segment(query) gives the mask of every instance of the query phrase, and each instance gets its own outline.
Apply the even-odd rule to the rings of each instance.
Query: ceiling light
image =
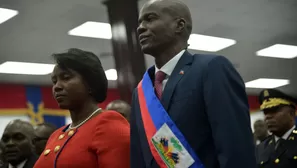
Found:
[[[114,69],[108,69],[110,70],[106,70],[105,73],[108,80],[117,80],[117,71]]]
[[[191,49],[205,51],[212,52],[216,52],[223,49],[235,44],[236,44],[236,41],[232,39],[228,39],[224,38],[210,36],[195,34],[191,34],[189,40],[188,39],[189,47],[187,48]]]
[[[10,19],[18,14],[18,11],[4,8],[0,8],[0,24],[5,22],[6,21]]]
[[[88,21],[77,27],[69,31],[68,34],[74,36],[78,36],[96,38],[107,39],[111,39],[112,37],[111,28],[110,24],[106,23],[96,22]]]
[[[45,64],[37,63],[19,62],[8,61],[3,63],[0,66],[0,73],[13,74],[33,75],[46,75],[51,73],[52,72],[55,65],[53,64]]]
[[[287,85],[291,82],[290,81],[286,79],[274,79],[264,78],[261,78],[245,83],[245,86],[248,88],[257,88],[268,89],[275,88]]]
[[[276,44],[267,48],[265,48],[256,52],[256,55],[260,56],[269,57],[279,58],[290,59],[297,57],[297,46],[289,45],[280,44]]]

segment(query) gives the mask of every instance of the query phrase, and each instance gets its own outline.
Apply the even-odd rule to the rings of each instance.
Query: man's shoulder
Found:
[[[195,54],[191,54],[194,56],[198,58],[205,59],[205,60],[209,60],[213,59],[217,57],[220,57],[222,55],[210,54],[201,54],[197,53]]]
[[[225,61],[229,62],[227,58],[221,55],[207,54],[193,54],[193,62],[196,63],[209,64],[210,62],[217,61]]]

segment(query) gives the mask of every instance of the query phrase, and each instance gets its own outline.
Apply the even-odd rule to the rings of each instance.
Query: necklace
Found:
[[[73,127],[71,122],[71,126],[70,124],[69,129],[75,129],[79,127],[85,123],[87,121],[95,114],[100,110],[102,109],[100,108],[97,109],[84,120],[80,123],[77,125]]]

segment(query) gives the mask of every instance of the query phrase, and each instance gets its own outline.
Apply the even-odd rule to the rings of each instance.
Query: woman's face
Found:
[[[60,108],[65,109],[69,109],[74,108],[85,101],[90,95],[89,94],[89,89],[87,88],[85,83],[81,75],[75,71],[74,71],[70,69],[63,69],[56,65],[54,69],[51,77],[53,85],[52,89],[53,95],[56,100],[58,103]]]

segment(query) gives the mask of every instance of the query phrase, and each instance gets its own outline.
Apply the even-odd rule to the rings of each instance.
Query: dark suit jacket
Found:
[[[297,130],[296,129],[294,134],[293,131],[287,140],[286,140],[275,149],[275,143],[274,136],[269,136],[267,139],[257,146],[256,150],[257,156],[257,163],[259,168],[297,168],[297,136],[296,132]]]
[[[23,168],[33,168],[35,164],[38,159],[38,156],[36,155],[32,155],[28,160],[24,166]]]
[[[250,117],[247,96],[245,90],[245,86],[240,76],[229,61],[225,57],[212,55],[192,55],[186,51],[177,64],[168,80],[163,92],[161,102],[168,113],[206,168],[256,168],[255,148],[253,141],[253,136],[250,125]],[[133,94],[131,121],[131,168],[157,168],[158,166],[151,153],[148,145],[141,117],[137,91],[136,89]],[[153,82],[154,79],[154,67],[148,70]],[[183,75],[178,74],[181,70],[185,71]]]
[[[31,155],[31,156],[27,161],[23,167],[24,168],[33,168],[35,163],[38,159],[38,156],[36,155]],[[7,167],[5,168],[8,168],[8,164]]]

